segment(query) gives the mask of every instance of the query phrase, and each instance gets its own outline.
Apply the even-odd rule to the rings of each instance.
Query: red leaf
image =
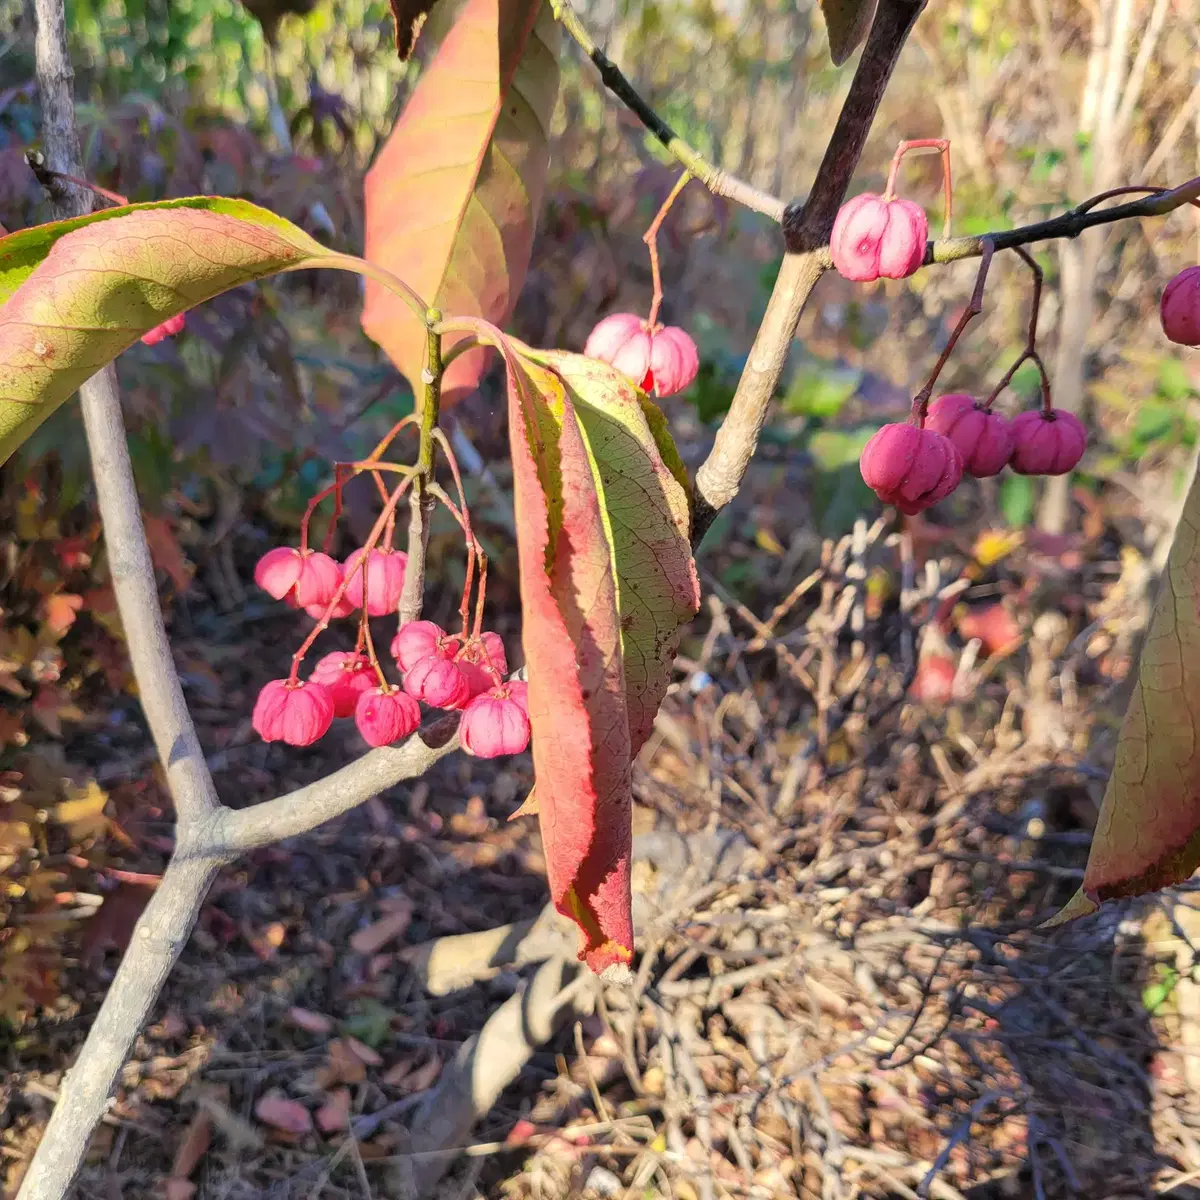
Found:
[[[310,1132],[312,1128],[312,1118],[307,1109],[297,1101],[290,1100],[276,1092],[271,1092],[259,1099],[255,1106],[255,1115],[261,1122],[274,1128],[292,1134],[300,1135]]]
[[[75,622],[78,613],[83,605],[83,599],[80,595],[68,593],[56,593],[45,598],[42,605],[43,619],[49,631],[56,637],[62,637]]]
[[[170,578],[179,593],[186,591],[190,583],[191,575],[186,558],[173,529],[171,521],[164,517],[144,514],[143,518],[148,545],[155,568],[164,572]]]
[[[509,412],[529,706],[539,817],[553,902],[582,930],[581,956],[596,972],[631,960],[633,948],[630,884],[631,814],[631,759],[650,727],[668,681],[680,625],[696,611],[698,587],[687,541],[688,499],[656,408],[641,405],[631,384],[608,367],[565,354],[536,354],[511,342],[505,347],[509,384]]]
[[[549,159],[548,133],[558,88],[557,47],[560,35],[549,6],[540,0],[463,0],[365,183],[365,257],[397,274],[427,302],[450,316],[476,315],[501,325],[511,314],[527,270]],[[418,389],[427,333],[406,305],[371,279],[367,281],[362,326]],[[451,403],[474,389],[487,365],[488,352],[475,348],[456,359],[445,372],[442,403]],[[439,9],[428,21],[422,38],[431,37],[430,24],[442,15]]]

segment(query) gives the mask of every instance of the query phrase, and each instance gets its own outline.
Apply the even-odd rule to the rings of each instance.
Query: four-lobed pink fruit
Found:
[[[949,393],[938,397],[928,408],[925,427],[943,435],[951,440],[962,455],[965,472],[979,478],[997,475],[1008,462],[1013,450],[1013,437],[1010,422],[1002,415],[979,407],[972,396],[962,393]]]
[[[645,392],[653,392],[660,398],[685,390],[695,379],[699,364],[695,343],[684,330],[673,326],[652,328],[643,320],[632,313],[615,313],[601,320],[588,337],[584,350],[586,356],[606,362],[631,379]]]
[[[1183,269],[1169,281],[1162,294],[1160,306],[1160,316],[1163,330],[1168,339],[1175,343],[1187,346],[1200,346],[1200,265]]]
[[[390,645],[390,652],[401,672],[406,672],[428,655],[439,654],[443,657],[453,657],[458,648],[458,639],[449,638],[445,630],[431,620],[409,621],[399,628]]]
[[[928,236],[928,221],[923,209],[913,202],[901,199],[887,199],[874,193],[865,193],[854,197],[842,205],[836,217],[831,236],[830,251],[834,266],[845,279],[858,282],[871,282],[881,277],[900,279],[911,275],[922,265]]]
[[[452,710],[460,708],[471,698],[470,686],[457,663],[436,653],[427,656],[416,663],[404,674],[404,689],[408,694],[432,707]]]
[[[531,729],[528,713],[526,684],[518,682],[497,685],[474,697],[466,706],[460,727],[460,741],[464,750],[477,757],[491,758],[523,752],[529,744]]]
[[[1086,447],[1086,430],[1082,423],[1074,414],[1058,409],[1037,409],[1020,413],[1011,423],[1014,445],[1009,464],[1014,472],[1024,475],[1061,475],[1069,472],[1079,463]]]
[[[328,688],[333,704],[335,717],[347,717],[354,714],[359,696],[377,684],[377,678],[366,655],[358,652],[338,652],[327,653],[315,664],[309,680]]]
[[[359,694],[354,712],[355,724],[365,741],[373,747],[390,745],[413,734],[420,725],[420,706],[416,699],[398,688],[377,684]]]
[[[396,611],[400,600],[406,571],[407,555],[401,551],[373,547],[363,565],[364,549],[355,550],[347,557],[342,568],[344,578],[348,579],[345,597],[352,609],[363,607],[364,573],[366,592],[366,608],[369,616],[384,616]]]
[[[869,440],[860,457],[860,469],[863,479],[885,503],[894,505],[907,515],[913,515],[931,506],[948,495],[959,485],[963,471],[963,459],[956,446],[942,434],[911,424],[884,425]]]
[[[252,727],[265,742],[281,741],[294,746],[308,746],[315,742],[327,732],[334,718],[334,703],[328,688],[319,683],[281,679],[268,682],[259,693],[252,715]]]
[[[342,577],[339,565],[327,555],[309,550],[302,551],[292,547],[278,547],[267,552],[256,564],[255,583],[274,598],[284,600],[293,607],[327,606],[340,585]]]
[[[472,696],[488,690],[506,675],[508,670],[507,660],[502,640],[496,633],[485,630],[478,639],[471,638],[459,653],[455,661],[467,682]]]

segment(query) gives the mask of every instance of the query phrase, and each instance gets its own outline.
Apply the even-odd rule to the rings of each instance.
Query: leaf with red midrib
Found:
[[[509,415],[528,691],[539,812],[551,892],[556,907],[581,927],[584,959],[596,972],[631,960],[633,947],[630,881],[631,819],[631,757],[614,574],[588,455],[564,385],[554,371],[513,355],[508,358]]]
[[[1140,894],[1186,881],[1200,864],[1200,472],[1191,483],[1160,586],[1142,652],[1137,681],[1120,732],[1114,764],[1097,823],[1082,886],[1066,907],[1048,925],[1093,912],[1103,900]]]
[[[624,966],[632,958],[633,934],[630,906],[631,760],[646,738],[670,679],[680,629],[697,611],[698,583],[689,543],[690,505],[686,475],[658,410],[611,367],[568,353],[534,351],[506,339],[514,495],[537,800],[551,893],[557,908],[580,925],[583,957],[595,971]]]

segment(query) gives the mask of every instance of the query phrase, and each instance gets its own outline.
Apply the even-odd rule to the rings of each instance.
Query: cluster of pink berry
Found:
[[[588,337],[584,350],[586,356],[606,362],[635,382],[644,391],[662,398],[685,390],[695,379],[699,366],[697,349],[691,337],[681,328],[654,324],[630,313],[615,313],[601,320]]]
[[[1051,407],[1044,369],[1034,347],[1041,274],[1035,269],[1036,285],[1030,343],[1019,361],[1034,360],[1043,372],[1043,403],[1037,410],[1024,412],[1010,420],[991,408],[996,393],[981,402],[964,393],[943,394],[930,405],[926,399],[946,355],[913,407],[912,421],[885,425],[868,441],[859,461],[863,479],[885,503],[893,504],[906,514],[916,514],[952,494],[965,473],[977,477],[995,476],[1006,466],[1022,475],[1060,475],[1070,472],[1081,460],[1086,444],[1086,429],[1074,414]],[[934,145],[943,151],[946,193],[946,227],[951,219],[948,142],[929,140],[901,143],[894,158],[885,195],[865,193],[845,202],[835,219],[829,249],[833,265],[845,279],[870,283],[880,278],[903,279],[913,274],[924,262],[928,232],[928,217],[919,205],[891,194],[900,160],[909,149]],[[981,293],[986,262],[977,285]],[[1200,341],[1200,313],[1198,309],[1197,337]]]
[[[886,424],[866,444],[859,461],[863,480],[885,502],[912,516],[952,494],[965,473],[979,478],[997,475],[1006,465],[1021,475],[1061,475],[1069,472],[1081,461],[1086,445],[1086,431],[1079,419],[1069,412],[1049,407],[1023,412],[1010,421],[963,392],[943,395],[930,404],[922,422],[919,412],[914,422]]]
[[[263,739],[306,747],[325,735],[335,718],[353,717],[360,733],[370,746],[387,746],[414,733],[421,722],[420,701],[434,708],[463,712],[459,738],[465,750],[480,757],[492,757],[524,751],[531,737],[524,682],[506,682],[507,662],[502,640],[493,631],[474,636],[451,636],[433,622],[416,620],[400,627],[389,648],[404,681],[401,689],[389,683],[373,656],[361,649],[328,653],[318,661],[307,681],[292,677],[270,681],[261,690],[253,712],[252,725]],[[255,580],[267,593],[321,620],[330,615],[348,615],[364,607],[368,616],[382,616],[397,610],[403,588],[407,555],[399,551],[375,548],[366,553],[356,550],[342,565],[322,552],[281,547],[269,551],[256,565]]]

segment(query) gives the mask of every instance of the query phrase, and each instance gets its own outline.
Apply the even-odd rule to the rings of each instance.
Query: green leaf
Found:
[[[465,0],[456,8],[439,3],[422,33],[422,43],[446,30],[365,182],[365,257],[395,273],[447,316],[478,316],[500,326],[511,315],[528,269],[536,223],[548,171],[550,126],[558,91],[560,30],[545,0]],[[374,281],[367,281],[362,325],[417,390],[426,350],[424,327],[407,307]],[[442,386],[442,403],[450,403],[475,389],[487,365],[489,352],[481,348],[462,353],[447,369]]]
[[[835,66],[842,65],[866,37],[874,17],[878,0],[820,0],[822,11],[826,21],[831,57]]]
[[[281,271],[317,265],[324,259],[347,264],[286,220],[244,201],[212,197],[195,197],[153,204],[127,206],[68,221],[33,227],[0,239],[0,451],[1,463],[85,381],[155,325],[232,287]]]
[[[1142,453],[1154,443],[1165,439],[1172,431],[1176,425],[1177,415],[1175,406],[1161,401],[1146,400],[1139,406],[1131,437],[1131,448],[1135,454]]]
[[[1168,400],[1181,400],[1190,396],[1193,392],[1187,369],[1178,358],[1164,357],[1159,362],[1156,387],[1159,393]]]
[[[813,363],[803,366],[796,373],[783,398],[783,407],[787,413],[826,419],[836,416],[848,400],[854,396],[862,380],[862,370],[830,364]]]
[[[1018,529],[1026,527],[1032,518],[1036,500],[1034,483],[1030,477],[1008,473],[1000,484],[998,501],[1000,510],[1009,526]]]

